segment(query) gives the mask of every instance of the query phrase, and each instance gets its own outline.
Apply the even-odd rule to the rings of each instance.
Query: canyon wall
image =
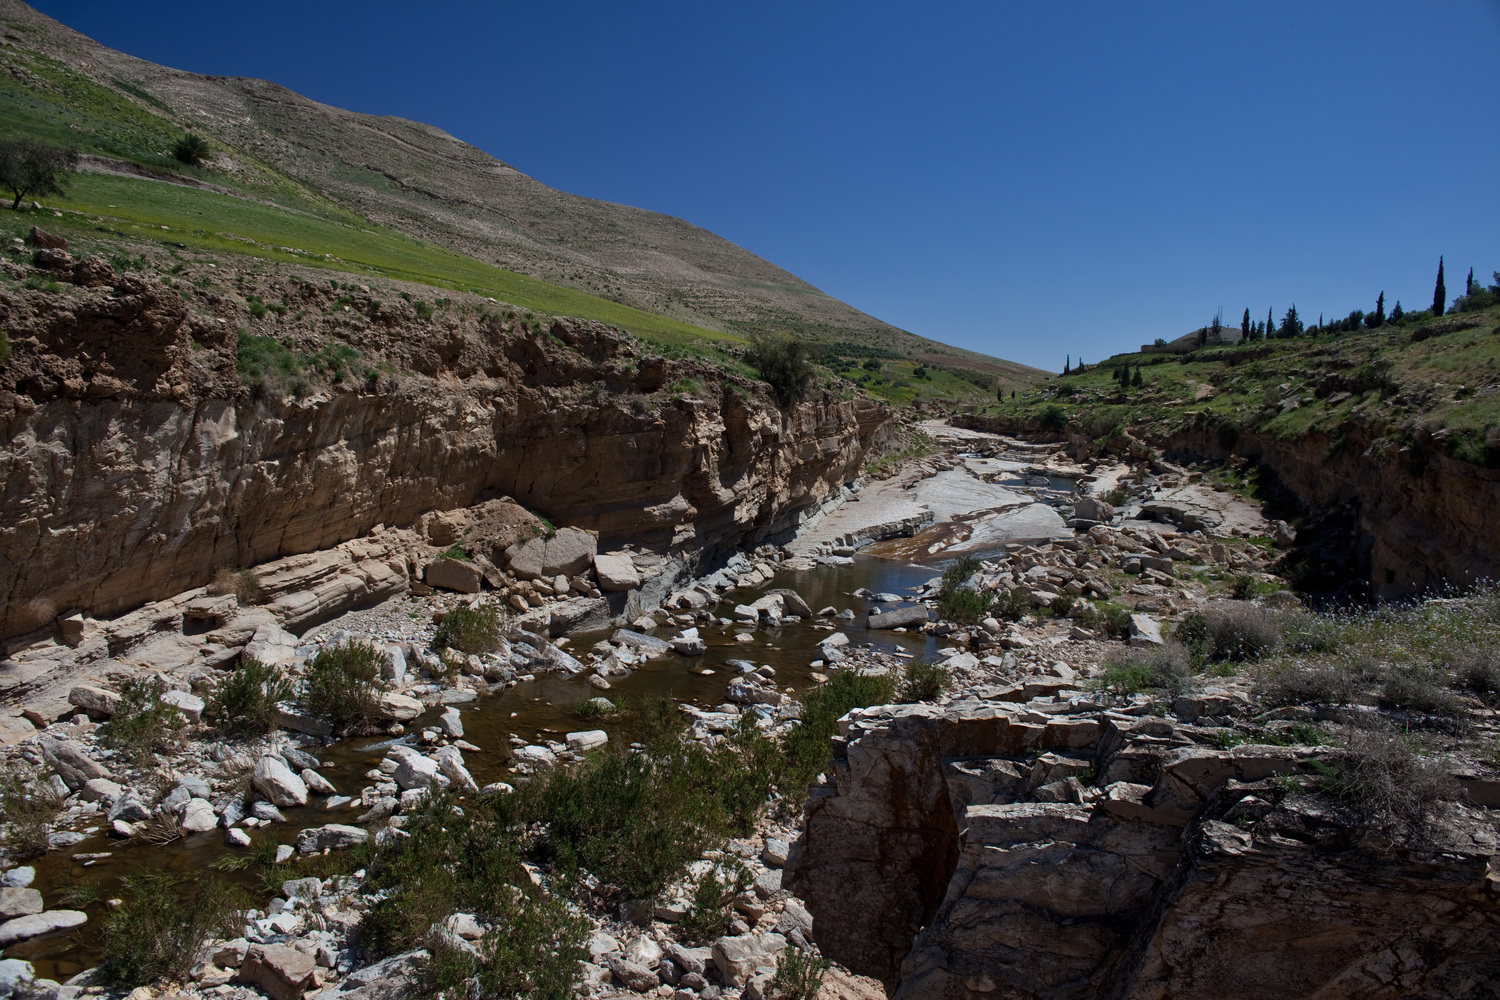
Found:
[[[1341,589],[1355,597],[1388,600],[1500,578],[1500,519],[1490,513],[1500,492],[1500,471],[1457,460],[1422,440],[1399,449],[1372,429],[1354,421],[1342,426],[1338,436],[1311,432],[1291,441],[1246,430],[1225,439],[1200,416],[1193,427],[1141,441],[1122,435],[1110,442],[1111,448],[1140,457],[1154,449],[1174,461],[1222,461],[1240,456],[1264,466],[1310,516],[1298,534],[1293,559],[1308,559],[1310,572],[1326,579],[1309,581],[1315,589]],[[953,418],[955,425],[1001,433],[1025,431],[1006,420],[972,414]]]
[[[422,514],[506,495],[558,523],[598,530],[602,544],[634,542],[696,557],[782,531],[858,474],[865,453],[889,413],[869,400],[840,401],[825,394],[783,412],[769,400],[763,384],[690,357],[681,361],[650,354],[647,346],[597,323],[551,321],[545,331],[466,307],[422,319],[367,294],[353,296],[354,309],[326,310],[321,328],[287,326],[280,340],[308,352],[324,342],[330,311],[342,325],[340,339],[361,351],[362,378],[352,376],[302,396],[247,391],[236,374],[236,304],[198,312],[162,284],[126,277],[110,288],[71,288],[65,295],[26,291],[0,294],[0,310],[15,356],[0,373],[0,638],[40,625],[47,612],[81,608],[96,616],[114,614],[206,583],[218,567],[252,566],[275,557],[326,549],[380,526],[412,524]],[[310,313],[331,295],[305,284],[289,293],[310,299]]]
[[[1452,803],[1419,838],[1372,823],[1295,779],[1318,772],[1323,749],[1250,745],[1221,749],[1210,730],[1151,716],[1134,717],[1047,698],[1027,704],[989,701],[858,709],[840,723],[828,785],[813,790],[788,868],[787,886],[806,901],[821,951],[853,971],[883,979],[895,1000],[1159,998],[1320,998],[1489,997],[1500,970],[1500,924],[1496,920],[1496,825],[1485,809]]]

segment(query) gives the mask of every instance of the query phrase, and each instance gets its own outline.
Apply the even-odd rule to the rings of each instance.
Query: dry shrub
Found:
[[[263,593],[258,576],[253,570],[247,568],[233,569],[221,567],[215,571],[212,581],[208,587],[210,593],[218,595],[233,594],[236,598],[239,605],[248,606],[259,603],[263,598]]]
[[[1208,605],[1203,612],[1207,628],[1208,658],[1215,661],[1245,662],[1258,659],[1275,647],[1282,631],[1282,624],[1276,613],[1260,605],[1243,601],[1219,601]]]
[[[1409,834],[1418,835],[1427,829],[1439,804],[1456,799],[1460,793],[1460,787],[1440,762],[1421,756],[1400,732],[1384,723],[1371,728],[1351,728],[1347,741],[1324,783],[1324,790],[1361,813],[1371,822],[1399,825]]]
[[[1444,673],[1427,665],[1416,664],[1390,668],[1385,674],[1379,700],[1382,707],[1450,717],[1457,716],[1463,710],[1460,701],[1447,686],[1448,679]]]
[[[38,597],[30,599],[23,604],[21,610],[21,628],[30,631],[48,626],[54,622],[58,613],[56,605],[50,599]]]
[[[0,842],[9,856],[15,859],[27,858],[45,853],[49,846],[49,828],[61,807],[61,800],[43,773],[34,769],[24,768],[11,770],[0,779]]]
[[[1455,678],[1458,685],[1480,697],[1485,703],[1492,706],[1500,701],[1500,653],[1490,647],[1467,652],[1458,657],[1455,664]]]
[[[1192,657],[1187,649],[1176,643],[1168,643],[1154,648],[1130,649],[1110,657],[1105,664],[1104,685],[1124,695],[1150,689],[1161,689],[1171,693],[1179,692],[1184,688],[1192,668]]]

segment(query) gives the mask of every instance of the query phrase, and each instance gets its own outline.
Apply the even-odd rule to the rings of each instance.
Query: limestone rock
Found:
[[[312,956],[287,945],[274,944],[250,946],[237,974],[240,981],[257,987],[273,1000],[298,1000],[312,983],[316,965]]]
[[[383,719],[402,722],[411,721],[423,712],[423,704],[416,699],[393,692],[383,692],[377,703],[377,711]]]
[[[471,594],[479,593],[482,576],[481,570],[472,562],[451,558],[441,558],[429,565],[426,570],[425,579],[428,585]]]
[[[870,615],[866,627],[874,629],[890,629],[917,626],[928,623],[931,616],[927,608],[920,606],[912,606]]]
[[[585,752],[606,745],[609,739],[607,732],[600,730],[589,731],[571,732],[565,735],[568,748],[576,752]]]
[[[1160,623],[1148,615],[1142,614],[1131,614],[1129,645],[1143,647],[1159,646],[1163,644]]]
[[[777,958],[785,951],[787,944],[786,938],[778,933],[768,933],[721,937],[713,942],[712,951],[715,964],[727,986],[741,986],[748,982],[758,968],[765,966],[775,967]]]
[[[594,558],[595,575],[598,580],[600,589],[607,592],[626,592],[641,585],[640,575],[629,555],[621,553],[601,553]]]
[[[42,912],[44,908],[41,894],[37,889],[18,887],[0,887],[0,921]]]
[[[327,824],[321,827],[305,829],[299,832],[297,839],[297,852],[305,854],[318,853],[326,849],[343,849],[364,843],[370,838],[367,831],[358,827],[339,824]]]
[[[18,917],[0,924],[0,948],[5,948],[16,942],[81,926],[88,921],[87,915],[83,912],[71,910],[52,910]]]
[[[253,787],[274,805],[281,807],[306,805],[308,801],[308,789],[305,783],[279,759],[271,756],[263,756],[255,764],[251,778]]]
[[[68,703],[88,712],[107,717],[112,716],[118,709],[121,699],[119,693],[91,684],[79,684],[72,688],[68,696]]]

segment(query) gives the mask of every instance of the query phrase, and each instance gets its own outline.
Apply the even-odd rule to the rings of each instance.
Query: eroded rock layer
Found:
[[[596,530],[601,538],[701,553],[763,537],[793,523],[851,479],[888,411],[871,402],[818,397],[784,413],[769,401],[762,385],[706,363],[651,355],[640,342],[598,324],[556,320],[546,332],[480,309],[454,308],[421,320],[363,292],[328,303],[331,292],[303,283],[286,300],[339,317],[341,339],[358,347],[367,373],[302,397],[250,392],[239,383],[233,319],[190,312],[174,290],[128,277],[110,288],[78,288],[65,295],[26,292],[0,296],[0,314],[15,352],[0,382],[0,636],[22,633],[73,607],[103,617],[207,583],[215,570],[330,548],[382,525],[410,525],[426,511],[462,508],[502,494],[558,522]],[[284,340],[306,356],[328,341],[322,329],[289,329]]]
[[[1455,804],[1418,840],[1377,828],[1293,779],[1318,773],[1317,751],[1305,747],[1247,746],[1221,750],[1210,731],[1153,717],[990,701],[858,710],[842,723],[828,786],[814,790],[789,867],[788,887],[806,899],[823,953],[858,972],[882,978],[897,998],[1132,998],[1489,996],[1500,967],[1493,864],[1498,842],[1487,810]]]

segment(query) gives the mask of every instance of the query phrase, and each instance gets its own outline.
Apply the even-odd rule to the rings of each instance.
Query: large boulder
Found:
[[[267,755],[259,759],[254,767],[251,778],[253,787],[276,807],[302,806],[307,804],[309,794],[306,784],[279,758]]]
[[[122,697],[117,693],[93,684],[78,684],[69,691],[68,703],[90,713],[107,717],[112,716],[117,711]]]
[[[71,790],[81,789],[87,781],[97,778],[108,778],[111,774],[104,766],[87,755],[79,744],[64,739],[46,738],[37,742],[45,760]]]
[[[38,890],[28,887],[2,887],[0,891],[0,920],[8,920],[42,912],[44,908],[42,896]]]
[[[554,536],[548,539],[536,538],[510,546],[505,552],[506,563],[513,575],[525,579],[552,579],[561,574],[571,578],[592,565],[597,554],[597,537],[593,532],[567,527],[558,530]]]
[[[1113,518],[1115,511],[1112,505],[1096,497],[1084,496],[1074,506],[1075,516],[1082,519],[1103,522],[1108,522]]]
[[[548,625],[549,634],[555,637],[585,631],[595,631],[607,628],[610,624],[611,614],[608,602],[602,598],[575,597],[551,607]]]
[[[69,910],[54,910],[22,916],[0,923],[0,948],[4,948],[16,942],[80,926],[87,922],[87,915],[81,911]]]
[[[900,627],[910,627],[925,624],[930,620],[930,613],[926,607],[918,605],[870,615],[866,626],[873,629],[892,629]]]
[[[420,700],[393,692],[383,692],[377,702],[377,711],[383,719],[402,722],[410,721],[422,713],[424,706]]]
[[[776,588],[766,592],[765,596],[770,597],[774,596],[782,598],[784,613],[788,615],[794,615],[804,618],[811,618],[813,614],[810,608],[802,597],[796,592],[788,588]]]
[[[1163,646],[1163,640],[1160,623],[1148,615],[1144,614],[1131,614],[1128,644],[1132,646],[1143,647]]]
[[[483,577],[481,569],[473,562],[451,558],[442,558],[427,566],[425,577],[427,585],[471,594],[478,593]]]
[[[775,967],[777,958],[785,951],[787,944],[786,938],[781,933],[770,933],[720,937],[712,944],[712,952],[715,965],[727,986],[741,986],[748,982],[758,968]]]
[[[313,956],[287,945],[250,946],[237,976],[241,982],[258,987],[272,1000],[298,1000],[313,981],[316,965]]]
[[[640,586],[641,580],[633,561],[627,553],[601,553],[594,557],[594,570],[601,590],[608,592],[625,592]]]
[[[305,829],[297,835],[297,852],[304,854],[318,853],[326,849],[342,849],[365,843],[369,838],[368,832],[358,827],[340,824],[327,824],[321,827]]]

